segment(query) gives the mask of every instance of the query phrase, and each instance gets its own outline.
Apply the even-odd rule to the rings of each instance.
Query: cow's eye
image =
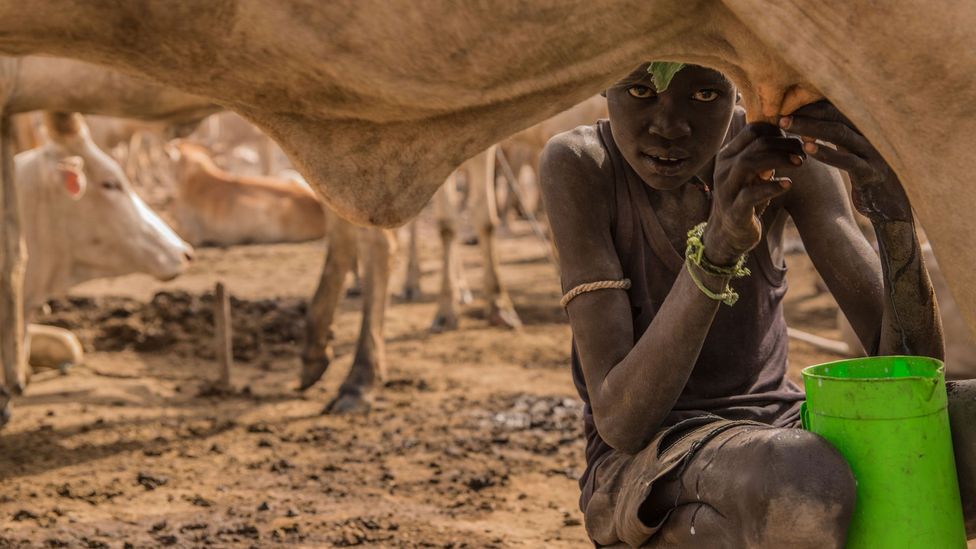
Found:
[[[112,180],[103,181],[101,185],[103,189],[113,191],[122,191],[122,186],[120,182]]]
[[[706,102],[710,102],[716,100],[719,96],[719,92],[715,90],[711,89],[701,89],[694,93],[692,97],[695,101]]]
[[[654,94],[653,90],[650,87],[641,85],[633,85],[627,90],[630,95],[636,98],[648,98],[653,96]]]

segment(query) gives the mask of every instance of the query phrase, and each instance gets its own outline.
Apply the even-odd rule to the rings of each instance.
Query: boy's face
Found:
[[[623,156],[644,182],[657,189],[671,190],[688,181],[715,156],[722,145],[734,110],[736,89],[720,72],[690,64],[677,73],[665,91],[657,94],[645,63],[606,91],[611,128],[614,139]]]

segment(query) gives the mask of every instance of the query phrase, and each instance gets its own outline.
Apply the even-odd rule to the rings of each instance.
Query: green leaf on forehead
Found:
[[[686,66],[684,63],[668,62],[653,62],[648,66],[648,71],[652,76],[653,83],[658,93],[664,92],[669,86],[672,79],[680,70]]]

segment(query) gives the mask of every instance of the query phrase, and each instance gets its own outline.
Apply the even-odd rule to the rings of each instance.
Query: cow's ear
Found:
[[[87,187],[87,179],[84,172],[84,163],[82,158],[77,156],[72,156],[59,161],[57,170],[66,191],[72,199],[77,200],[83,196]]]

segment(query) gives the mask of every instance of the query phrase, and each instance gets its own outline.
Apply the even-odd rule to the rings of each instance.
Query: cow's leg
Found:
[[[412,301],[421,297],[421,290],[420,285],[421,273],[419,257],[419,245],[418,240],[419,222],[419,218],[414,218],[408,225],[408,239],[407,262],[406,274],[402,294],[404,299],[408,301]]]
[[[334,324],[336,311],[347,273],[356,266],[356,228],[348,222],[336,215],[329,215],[327,226],[327,251],[320,281],[306,315],[306,341],[302,356],[302,369],[300,383],[300,390],[305,390],[317,382],[325,372],[333,357],[331,342],[334,336]]]
[[[456,198],[456,174],[452,174],[434,196],[435,216],[442,244],[442,253],[441,286],[438,298],[438,306],[430,331],[439,332],[456,329],[458,325],[460,294],[458,280],[460,263],[457,254],[457,234],[458,216]]]
[[[520,206],[525,217],[534,216],[538,219],[543,212],[542,208],[540,208],[541,198],[537,175],[535,169],[527,163],[521,167],[517,173],[517,184],[520,189],[522,202]]]
[[[507,180],[499,174],[495,179],[492,189],[495,195],[496,209],[499,221],[498,228],[507,233],[510,229],[510,221],[514,217],[515,211],[513,207],[516,199],[509,187]]]
[[[363,268],[361,261],[362,255],[357,255],[357,260],[350,274],[351,281],[346,291],[346,297],[356,298],[361,296],[363,292],[361,272],[362,274]]]
[[[455,251],[451,258],[451,276],[456,288],[456,297],[458,302],[463,305],[467,305],[473,302],[473,294],[470,287],[460,255],[455,247]],[[455,241],[457,240],[455,235]]]
[[[0,113],[0,205],[3,218],[3,230],[0,269],[0,359],[3,363],[4,379],[7,389],[14,394],[21,394],[26,384],[25,328],[24,317],[23,287],[27,253],[22,231],[22,226],[14,178],[12,146],[12,125],[8,115]]]
[[[514,328],[521,328],[521,322],[507,293],[500,280],[495,235],[498,219],[495,202],[494,183],[496,145],[467,162],[471,167],[468,172],[472,197],[470,205],[473,223],[477,231],[482,254],[484,270],[484,289],[487,302],[487,316],[492,325]]]
[[[395,233],[390,229],[361,228],[358,235],[359,254],[364,260],[364,289],[362,325],[353,364],[347,377],[340,387],[338,396],[325,408],[328,413],[345,413],[367,411],[370,405],[370,393],[378,381],[382,381],[386,375],[385,346],[383,330],[385,313],[389,297],[389,280],[396,254],[397,242]]]
[[[275,143],[271,138],[264,136],[259,144],[260,168],[265,176],[275,176],[277,172]]]
[[[0,429],[7,423],[8,423],[11,416],[10,409],[10,396],[4,386],[0,386]]]

